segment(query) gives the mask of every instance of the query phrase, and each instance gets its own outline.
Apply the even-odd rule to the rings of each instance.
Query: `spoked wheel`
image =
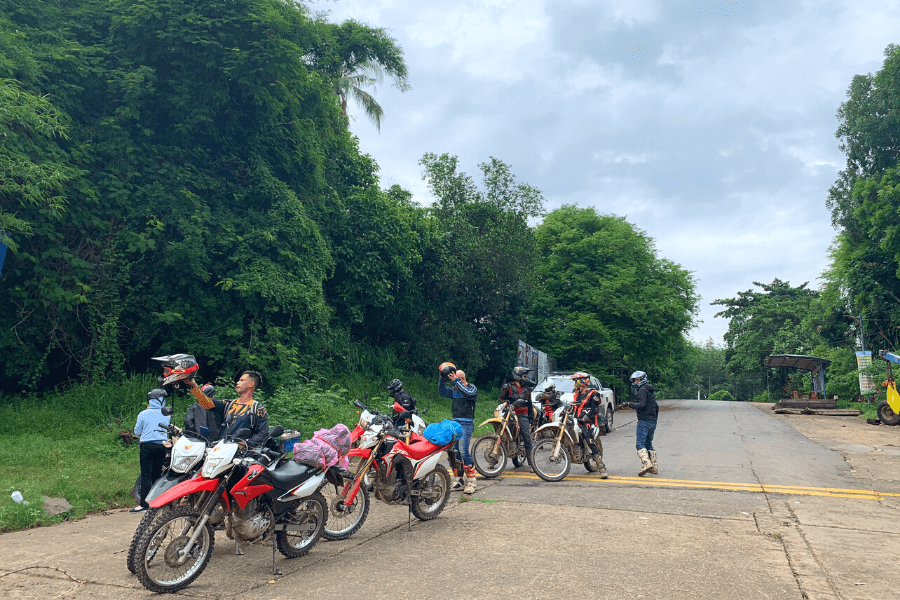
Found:
[[[885,399],[877,405],[877,416],[881,422],[887,425],[894,426],[900,423],[900,414],[894,412]]]
[[[321,491],[329,509],[329,515],[322,536],[328,540],[341,540],[349,538],[359,529],[366,520],[370,505],[369,500],[369,491],[363,482],[351,505],[347,506],[341,494],[342,488],[329,483],[324,486]]]
[[[496,434],[488,434],[478,438],[475,443],[471,452],[475,468],[484,478],[494,478],[501,474],[505,467],[507,457],[505,447],[501,442],[497,453],[493,454],[494,447],[498,438]]]
[[[516,467],[520,467],[524,465],[527,461],[527,456],[525,451],[523,447],[518,447],[516,454],[512,458],[513,465]]]
[[[451,482],[449,473],[443,465],[437,465],[434,470],[417,482],[418,495],[411,497],[411,512],[419,519],[423,521],[434,519],[441,513],[449,498]]]
[[[582,463],[588,472],[595,472],[600,470],[599,462],[592,457]]]
[[[563,480],[568,473],[571,467],[571,458],[565,446],[561,445],[557,456],[553,458],[553,453],[556,443],[556,439],[544,439],[539,441],[533,446],[531,460],[531,464],[534,471],[537,475],[546,481],[551,482],[557,482]]]
[[[187,507],[178,507],[156,518],[142,535],[135,552],[135,562],[138,577],[144,587],[151,591],[161,593],[172,593],[184,588],[196,579],[206,567],[210,559],[214,545],[213,531],[209,523],[205,523],[190,551],[183,557],[181,553],[194,533],[201,516],[199,512]]]
[[[362,483],[370,493],[374,490],[375,472],[375,466],[373,465],[367,472]],[[348,469],[350,473],[355,473],[359,464],[363,459],[359,457],[352,457],[350,461]]]
[[[279,551],[288,558],[295,558],[300,557],[308,553],[316,543],[324,531],[328,515],[328,504],[320,492],[316,492],[298,503],[289,519],[284,522],[288,529],[276,532],[276,540]]]
[[[126,561],[128,570],[132,573],[136,573],[137,566],[134,560],[138,543],[145,530],[155,518],[160,509],[149,509],[143,516],[136,529],[129,547]]]

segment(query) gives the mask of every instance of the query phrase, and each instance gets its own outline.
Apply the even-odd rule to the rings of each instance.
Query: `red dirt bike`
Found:
[[[396,429],[392,415],[382,415],[356,399],[355,404],[363,413],[358,426],[356,446],[350,450],[349,456],[359,462],[351,478],[338,490],[332,503],[332,515],[335,505],[355,508],[340,530],[335,529],[330,532],[329,539],[346,539],[360,529],[368,513],[369,494],[365,481],[371,481],[375,497],[385,503],[407,505],[411,514],[424,521],[433,519],[441,513],[449,497],[451,480],[447,469],[438,463],[443,452],[447,452],[452,465],[455,461],[452,443],[441,446],[433,444],[415,431]],[[402,412],[402,407],[395,403],[394,412]]]
[[[149,506],[156,509],[202,492],[199,500],[188,506],[176,506],[157,517],[143,533],[136,548],[134,560],[138,577],[144,587],[151,591],[171,593],[186,587],[202,573],[212,556],[215,541],[211,517],[221,511],[227,516],[225,532],[235,541],[236,554],[242,554],[240,542],[251,542],[272,535],[273,551],[273,573],[279,572],[275,562],[275,547],[287,558],[303,557],[316,544],[324,528],[328,514],[327,504],[319,491],[329,477],[342,481],[336,470],[323,470],[299,464],[274,451],[249,447],[246,440],[251,431],[242,428],[233,436],[221,441],[209,451],[199,475],[172,488],[151,501]],[[271,438],[282,434],[279,426],[270,433]]]

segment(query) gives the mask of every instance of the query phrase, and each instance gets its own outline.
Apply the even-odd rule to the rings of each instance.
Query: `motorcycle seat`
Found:
[[[290,459],[275,469],[269,472],[269,482],[275,489],[287,491],[292,489],[307,479],[315,472],[320,470],[316,467],[311,467],[307,465],[300,464]]]
[[[418,434],[413,434],[409,444],[401,441],[397,442],[407,453],[411,458],[418,460],[444,448],[443,446],[439,446],[432,443],[422,436]]]

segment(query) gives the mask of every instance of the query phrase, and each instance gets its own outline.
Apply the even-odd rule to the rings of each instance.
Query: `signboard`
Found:
[[[876,393],[877,389],[871,376],[860,372],[859,375],[860,394],[867,395]],[[858,369],[861,371],[871,365],[871,351],[856,351]]]
[[[538,383],[546,377],[549,373],[555,369],[556,361],[545,353],[540,351],[521,340],[518,340],[518,347],[516,365],[531,368],[535,383]]]

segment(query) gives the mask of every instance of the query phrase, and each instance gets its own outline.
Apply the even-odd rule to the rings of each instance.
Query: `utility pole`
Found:
[[[860,333],[861,349],[864,353],[865,349],[864,332],[863,318],[862,313],[860,316],[846,315],[842,315],[846,318],[850,318],[855,320],[859,322],[860,328]]]

